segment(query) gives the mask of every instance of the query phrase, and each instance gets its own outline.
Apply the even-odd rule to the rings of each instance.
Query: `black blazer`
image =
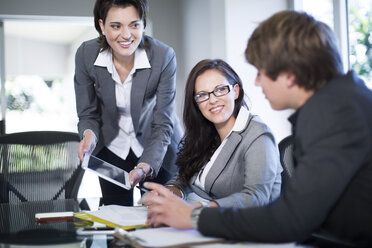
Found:
[[[176,59],[174,50],[162,42],[144,35],[145,48],[151,67],[139,70],[134,73],[131,94],[131,112],[134,129],[137,138],[144,148],[143,153],[139,161],[150,164],[157,174],[161,166],[169,172],[174,173],[178,170],[175,164],[178,143],[183,133],[177,116],[175,112],[176,78]],[[75,58],[76,62],[75,77],[75,88],[77,111],[79,119],[78,130],[81,137],[86,129],[91,129],[98,139],[94,154],[100,151],[102,147],[107,145],[117,136],[119,129],[115,93],[115,83],[106,68],[93,65],[101,49],[97,38],[85,42],[78,48]]]
[[[285,188],[283,194],[279,199],[269,206],[251,209],[235,210],[206,209],[202,211],[199,221],[199,229],[204,235],[220,236],[235,240],[259,241],[266,242],[280,242],[301,241],[308,238],[313,232],[324,231],[341,238],[351,241],[360,245],[372,245],[372,93],[352,71],[346,75],[332,80],[314,94],[291,118],[294,125],[295,158],[297,162],[297,166],[292,178]]]

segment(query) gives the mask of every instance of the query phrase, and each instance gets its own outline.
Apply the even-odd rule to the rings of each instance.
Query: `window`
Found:
[[[350,61],[351,67],[366,83],[368,87],[372,89],[372,0],[348,0],[349,26],[350,55]]]
[[[322,21],[328,25],[333,29],[334,29],[334,15],[333,0],[303,0],[302,5],[302,9],[312,15],[317,19]]]
[[[4,21],[5,73],[5,83],[6,107],[5,113],[6,133],[39,130],[56,130],[77,132],[77,119],[73,81],[74,69],[74,58],[77,46],[83,41],[97,36],[93,26],[93,21],[89,17],[89,21],[71,22],[67,20],[58,21],[42,20],[17,20],[13,19]]]
[[[368,87],[372,89],[372,0],[328,0],[324,1],[320,0],[292,0],[293,9],[306,11],[318,19],[326,23],[332,28],[333,28],[338,38],[340,50],[343,59],[345,70],[353,69],[365,82]]]

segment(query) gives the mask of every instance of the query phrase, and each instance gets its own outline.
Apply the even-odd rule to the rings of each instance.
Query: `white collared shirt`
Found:
[[[195,181],[195,185],[202,189],[203,190],[205,190],[205,180],[216,159],[222,150],[223,148],[230,136],[233,131],[240,132],[244,129],[249,119],[249,111],[246,107],[242,106],[240,109],[233,127],[225,138],[220,145],[216,150],[212,156],[209,161],[199,173]]]
[[[122,84],[120,77],[116,69],[114,64],[111,50],[107,50],[100,52],[94,64],[96,66],[106,67],[108,71],[112,76],[112,78],[115,82],[115,88],[116,104],[118,112],[118,118],[119,132],[115,139],[107,146],[107,148],[121,158],[125,160],[127,157],[131,148],[137,157],[141,156],[143,151],[143,147],[139,142],[136,137],[130,110],[131,96],[131,91],[133,75],[137,69],[151,68],[145,49],[138,48],[135,53],[134,62],[133,67],[128,76]]]

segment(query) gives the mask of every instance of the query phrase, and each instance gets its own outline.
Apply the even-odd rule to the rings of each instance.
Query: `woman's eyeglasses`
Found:
[[[226,95],[230,92],[233,85],[229,84],[230,85],[217,86],[213,91],[209,92],[201,92],[195,95],[194,98],[194,99],[196,103],[200,103],[206,101],[210,98],[210,94],[214,93],[214,96],[219,97]]]

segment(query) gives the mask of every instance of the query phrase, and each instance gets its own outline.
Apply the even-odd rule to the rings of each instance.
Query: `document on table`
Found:
[[[156,247],[160,248],[169,247],[183,247],[186,245],[190,245],[207,244],[224,242],[225,240],[218,238],[204,236],[194,229],[189,229],[185,230],[177,229],[169,227],[162,227],[160,228],[144,228],[129,232],[130,236],[126,238],[130,238],[134,243],[135,241],[136,247]],[[124,239],[127,237],[123,237]]]
[[[73,215],[78,218],[90,221],[97,222],[104,224],[111,227],[119,227],[125,229],[130,229],[142,227],[146,226],[147,212],[147,208],[141,206],[137,207],[130,207],[115,205],[108,205],[100,207],[97,211],[82,212],[76,213]]]

